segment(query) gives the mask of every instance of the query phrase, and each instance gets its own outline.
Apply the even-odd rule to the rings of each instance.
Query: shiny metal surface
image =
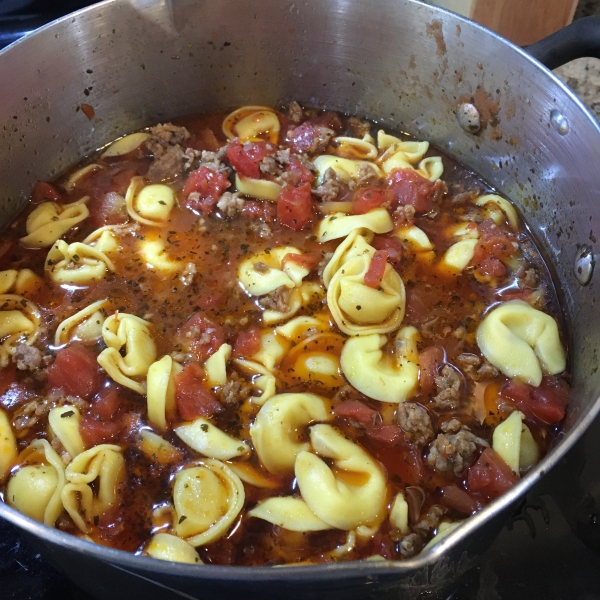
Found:
[[[432,142],[483,176],[517,204],[553,264],[572,336],[573,400],[559,445],[529,476],[427,554],[403,563],[357,563],[275,569],[172,565],[101,548],[39,525],[0,503],[0,514],[36,536],[50,558],[86,589],[103,598],[216,598],[243,588],[246,597],[363,597],[367,595],[416,598],[422,593],[440,593],[454,577],[476,563],[480,550],[493,539],[517,498],[555,464],[598,413],[600,327],[594,326],[599,296],[597,276],[582,288],[572,267],[583,242],[593,246],[600,227],[600,170],[588,167],[600,161],[599,124],[559,80],[523,52],[492,33],[451,13],[411,0],[314,0],[303,2],[288,0],[110,0],[65,18],[0,52],[0,76],[11,85],[0,85],[0,223],[6,223],[23,206],[35,180],[52,177],[89,152],[126,132],[179,115],[245,104],[277,104],[295,99],[309,106],[320,106],[365,116]],[[462,103],[474,104],[480,116],[481,130],[476,136],[461,129],[455,113]],[[555,110],[570,124],[566,133],[551,126]],[[80,108],[83,103],[95,109],[91,121]]]

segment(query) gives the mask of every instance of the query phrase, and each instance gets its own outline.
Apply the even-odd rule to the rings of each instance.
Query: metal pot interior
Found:
[[[35,181],[53,177],[85,155],[121,134],[180,115],[248,104],[278,104],[295,99],[304,104],[365,116],[434,144],[475,171],[516,203],[553,265],[572,339],[573,397],[559,446],[521,483],[458,530],[433,551],[404,564],[358,566],[308,567],[304,574],[319,580],[339,579],[346,572],[394,575],[429,568],[445,556],[457,566],[469,540],[484,543],[493,533],[488,524],[560,459],[598,412],[600,327],[594,326],[595,304],[600,301],[597,278],[582,286],[573,265],[581,250],[592,249],[600,220],[600,171],[589,166],[600,162],[600,131],[597,122],[576,98],[553,75],[518,49],[485,29],[448,12],[411,0],[378,0],[368,3],[345,0],[282,1],[190,0],[108,0],[55,22],[0,53],[0,71],[7,85],[0,86],[0,223],[7,224],[24,204]],[[77,551],[82,549],[106,561],[152,573],[198,574],[197,568],[165,565],[87,544],[41,526],[0,503],[0,514],[53,544]],[[479,134],[466,133],[454,115],[461,102],[473,102],[481,114],[482,129]],[[257,569],[254,576],[262,581],[295,580],[296,570]],[[205,567],[203,578],[239,580],[235,568]],[[87,103],[95,114],[90,120],[80,108]]]

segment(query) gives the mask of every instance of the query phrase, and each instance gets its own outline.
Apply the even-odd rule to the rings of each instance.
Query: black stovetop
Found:
[[[482,557],[482,566],[469,572],[458,582],[448,600],[600,600],[600,419],[597,419],[585,436],[557,467],[532,489],[509,523]],[[0,600],[93,600],[90,596],[78,589],[43,560],[32,546],[21,538],[13,526],[0,519]],[[0,48],[39,26],[72,11],[92,3],[85,0],[0,0]]]

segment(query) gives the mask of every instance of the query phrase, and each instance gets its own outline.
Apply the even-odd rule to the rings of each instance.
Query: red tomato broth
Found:
[[[53,333],[59,322],[95,301],[108,298],[107,315],[118,310],[148,319],[159,356],[188,350],[180,340],[189,322],[207,319],[218,327],[218,333],[205,348],[192,350],[188,370],[200,386],[203,375],[201,364],[224,341],[234,346],[234,356],[246,357],[257,350],[256,329],[261,327],[261,310],[257,299],[247,295],[238,287],[237,266],[246,256],[281,245],[296,246],[312,265],[334,250],[341,240],[319,244],[314,234],[316,200],[310,193],[313,177],[303,165],[292,163],[290,170],[297,173],[296,182],[284,191],[277,220],[277,204],[249,200],[246,214],[232,220],[213,215],[214,201],[201,217],[183,203],[173,209],[165,228],[140,228],[120,238],[120,251],[111,256],[116,269],[103,280],[88,286],[45,285],[33,298],[39,303],[46,329],[40,340],[59,358],[61,350],[53,349]],[[126,484],[120,487],[118,506],[92,528],[92,540],[132,552],[139,551],[152,534],[152,508],[170,500],[174,474],[180,468],[198,463],[200,455],[187,447],[170,429],[162,434],[184,457],[178,464],[155,463],[139,450],[139,428],[147,426],[144,399],[126,388],[104,392],[103,379],[94,380],[79,394],[91,401],[84,417],[85,439],[121,444],[126,450]],[[377,255],[381,262],[373,274],[374,288],[381,281],[382,267],[391,263],[400,273],[407,289],[408,305],[403,325],[414,325],[422,331],[419,352],[439,346],[444,358],[433,365],[437,374],[445,362],[455,364],[460,353],[479,353],[474,334],[484,313],[501,298],[500,288],[492,289],[469,274],[449,277],[430,267],[411,248],[379,238]],[[448,517],[465,518],[466,507],[481,506],[497,493],[496,487],[484,497],[477,484],[470,492],[468,467],[458,478],[442,476],[428,465],[422,448],[396,433],[397,423],[382,422],[383,405],[359,394],[359,402],[375,415],[380,434],[359,419],[358,425],[339,415],[332,423],[382,465],[388,480],[388,503],[408,485],[421,486],[428,494],[422,513],[438,502],[446,507]],[[202,560],[215,564],[260,565],[332,561],[330,551],[345,542],[346,533],[336,530],[295,535],[263,520],[243,517],[222,539],[199,550]],[[125,193],[127,177],[146,174],[152,158],[140,148],[122,157],[91,160],[106,167],[89,175],[70,192],[61,188],[63,177],[50,187],[38,185],[33,197],[38,201],[49,198],[66,205],[88,194],[92,217],[63,236],[69,242],[82,240],[107,218],[94,219],[94,210],[103,215],[103,199],[107,192]],[[245,413],[223,403],[205,386],[200,404],[189,403],[191,384],[181,388],[177,416],[171,427],[202,414],[228,433],[250,443],[248,429],[259,408]],[[473,207],[445,200],[435,219],[423,212],[431,208],[429,202],[421,202],[414,223],[426,232],[440,256],[450,245],[443,231],[460,221]],[[203,268],[190,286],[182,282],[183,269],[169,276],[145,266],[137,245],[146,236],[165,242],[171,258],[184,265],[192,261]],[[225,114],[180,118],[173,123],[186,127],[192,135],[186,146],[214,151],[226,141],[220,127]],[[59,383],[34,381],[21,371],[7,376],[19,390],[4,390],[0,403],[12,417],[27,396],[44,394]],[[397,560],[401,555],[386,518],[374,538],[360,540],[345,558],[357,560],[378,552]],[[314,136],[315,126],[333,126],[341,132],[346,120],[313,111],[296,133],[288,134],[293,149],[306,150]],[[47,250],[23,249],[16,244],[0,258],[0,269],[27,267],[42,276]],[[486,194],[490,187],[444,155],[444,181],[455,191],[476,187]],[[293,476],[283,477],[279,488],[263,489],[243,483],[247,491],[244,512],[263,498],[300,494]],[[549,314],[559,314],[548,272],[524,230],[516,237],[547,285],[545,297]],[[325,395],[322,386],[283,375],[278,380],[278,392],[302,391]],[[470,405],[444,414],[463,420],[478,435],[491,442],[491,427],[474,423]],[[257,162],[270,152],[261,141],[250,158],[244,154],[241,174],[261,178]],[[549,448],[556,427],[539,428],[539,422],[531,430],[543,453]],[[430,382],[411,397],[439,417],[428,400],[436,385]],[[35,438],[48,435],[41,421],[19,438],[20,449]],[[15,240],[24,235],[27,209],[6,236]],[[273,235],[267,241],[250,224],[267,221]],[[333,411],[345,401],[331,392],[328,403]],[[185,177],[170,182],[175,191],[185,190]],[[281,115],[280,143],[284,140],[288,121]],[[308,426],[297,432],[300,440],[308,441]],[[78,533],[73,525],[61,520],[63,530]],[[102,345],[86,346],[86,352],[98,354]],[[319,281],[315,267],[304,281]],[[254,452],[249,463],[264,472]],[[442,490],[453,490],[450,501],[445,505]],[[516,284],[512,272],[501,289]],[[457,339],[452,333],[462,326],[465,335]],[[473,394],[473,385],[467,381],[465,396]],[[299,212],[289,213],[289,206],[300,206]],[[241,159],[240,147],[231,162]],[[366,204],[380,201],[367,195]],[[394,248],[395,255],[390,257],[386,247]],[[298,314],[312,314],[313,306]],[[417,184],[429,190],[430,186],[418,180]],[[61,198],[51,198],[58,189]],[[186,370],[178,378],[185,382]],[[469,468],[477,462],[481,448]],[[220,193],[227,187],[221,180]],[[428,155],[440,155],[431,148]],[[339,333],[331,320],[331,330]]]

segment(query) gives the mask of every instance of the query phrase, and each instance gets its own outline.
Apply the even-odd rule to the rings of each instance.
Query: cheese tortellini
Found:
[[[51,202],[44,202],[31,212],[27,219],[26,225],[27,235],[20,240],[24,246],[38,248],[50,247],[68,231],[89,216],[89,210],[86,205],[88,198],[87,196],[71,204],[61,205]]]
[[[56,436],[69,455],[71,459],[83,452],[85,448],[83,440],[80,433],[81,417],[79,409],[75,406],[68,405],[64,405],[50,410],[48,417],[49,426],[54,436]]]
[[[16,460],[18,453],[17,444],[11,425],[9,418],[4,410],[0,409],[0,483],[5,477]]]
[[[361,526],[369,526],[378,525],[384,517],[386,500],[386,478],[380,466],[359,446],[345,437],[340,431],[328,424],[318,424],[310,427],[310,439],[313,452],[302,451],[298,454],[295,465],[295,474],[302,497],[313,513],[323,521],[338,529],[351,530]],[[323,459],[331,459],[335,468],[333,470]]]
[[[247,454],[250,450],[249,446],[244,442],[236,439],[222,431],[206,419],[200,417],[192,422],[183,424],[175,428],[176,435],[190,447],[194,450],[210,458],[222,460],[229,460]]]
[[[146,382],[139,378],[145,378],[150,367],[156,358],[156,346],[148,327],[149,323],[141,318],[125,313],[116,313],[105,320],[102,332],[107,348],[101,352],[97,359],[99,363],[113,380],[143,395],[146,393]]]
[[[175,387],[174,376],[183,368],[168,355],[150,365],[147,374],[147,399],[148,419],[150,423],[162,431],[167,430],[167,421],[175,416],[176,412]]]
[[[566,356],[560,338],[556,321],[550,316],[519,300],[511,300],[500,305],[483,318],[477,330],[477,342],[481,351],[487,360],[505,375],[512,378],[518,378],[535,387],[539,386],[544,374],[556,375],[566,369]]]
[[[202,562],[195,548],[179,537],[167,533],[161,532],[155,534],[146,548],[146,553],[153,558],[169,561],[193,564],[200,564]]]
[[[332,418],[323,399],[313,394],[303,393],[286,393],[273,396],[262,406],[250,430],[254,447],[262,463],[270,473],[278,474],[293,471],[296,458],[299,452],[308,450],[310,446],[307,442],[301,442],[298,438],[299,429],[303,426],[315,421],[326,421]]]
[[[285,529],[292,531],[304,532],[313,531],[320,531],[332,529],[332,526],[322,520],[314,514],[305,501],[300,498],[288,496],[290,497],[276,497],[270,498],[261,502],[254,508],[248,512],[248,516],[262,519]]]
[[[6,294],[11,293],[22,296],[28,297],[33,295],[41,289],[43,285],[43,280],[31,270],[26,268],[17,270],[15,269],[0,271],[0,294]]]
[[[73,459],[65,471],[66,483],[61,493],[62,503],[77,527],[84,533],[88,532],[91,523],[119,501],[120,490],[125,474],[125,463],[121,448],[115,445],[107,444],[101,444],[83,452]]]
[[[171,211],[175,204],[175,195],[172,189],[168,186],[164,184],[155,184],[145,185],[142,177],[133,177],[126,193],[126,203],[128,214],[135,220],[146,225],[155,226],[159,226],[165,224],[168,220]]]
[[[335,321],[340,330],[349,335],[365,335],[390,332],[398,328],[404,317],[406,299],[404,285],[400,277],[390,264],[386,264],[382,279],[378,287],[371,287],[365,283],[365,276],[369,270],[375,250],[372,248],[364,253],[340,265],[330,282],[327,295],[328,305]]]
[[[409,326],[400,330],[396,337],[396,356],[385,356],[382,349],[387,342],[386,336],[375,334],[351,338],[346,341],[341,356],[341,367],[346,378],[353,386],[368,397],[383,402],[400,403],[410,397],[417,387],[419,378],[419,372],[417,346],[418,334],[416,328]]]
[[[319,242],[325,242],[345,237],[355,230],[363,228],[373,233],[380,234],[386,233],[393,230],[394,226],[388,211],[384,208],[378,208],[361,215],[346,215],[342,213],[335,213],[326,217],[320,221],[317,230],[317,238]]]
[[[301,254],[301,251],[294,247],[278,247],[246,259],[240,265],[238,269],[238,278],[247,293],[253,296],[263,296],[281,287],[290,289],[301,286],[303,280],[311,270],[292,260],[283,260],[289,254]]]
[[[20,455],[21,466],[13,472],[6,488],[6,499],[7,503],[28,516],[49,526],[53,526],[63,510],[61,495],[65,485],[65,465],[61,458],[46,440],[37,439],[33,441]]]
[[[225,464],[215,459],[205,459],[196,466],[184,469],[176,473],[173,494],[176,516],[175,533],[194,547],[206,545],[214,542],[225,535],[242,509],[245,499],[244,487],[238,476]]]
[[[115,271],[115,266],[109,257],[103,252],[90,245],[79,242],[68,244],[62,240],[58,240],[49,251],[45,264],[45,272],[52,281],[62,284],[86,285],[98,282],[104,278],[108,271]]]
[[[56,331],[55,336],[55,345],[58,346],[65,344],[73,340],[79,340],[85,342],[94,342],[102,337],[102,327],[106,317],[105,307],[107,306],[109,300],[105,299],[93,303],[61,322]]]
[[[0,368],[6,367],[16,350],[16,346],[21,343],[32,345],[40,336],[42,320],[40,311],[37,305],[21,296],[10,294],[1,294],[0,299]]]
[[[278,140],[280,128],[280,123],[277,115],[271,108],[263,106],[244,106],[234,111],[227,116],[224,121],[222,127],[223,132],[228,139],[232,139],[238,137],[241,142],[246,142],[269,141],[275,145]]]

